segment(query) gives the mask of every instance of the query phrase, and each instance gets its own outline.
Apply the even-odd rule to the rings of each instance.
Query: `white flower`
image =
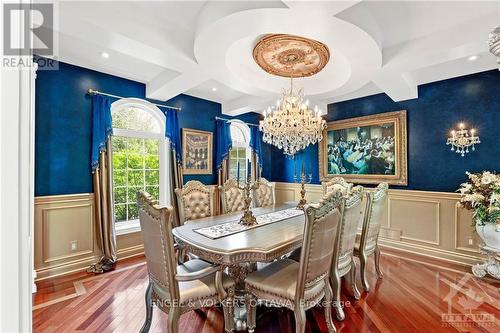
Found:
[[[473,186],[469,183],[464,183],[462,184],[461,185],[461,189],[460,187],[459,192],[463,195],[467,194],[466,193],[470,192],[470,191],[472,187]]]
[[[476,193],[472,193],[474,194],[466,194],[461,200],[462,202],[467,201],[472,203],[472,206],[475,206],[484,200],[484,196],[480,194]]]
[[[484,172],[481,178],[481,184],[486,185],[488,185],[495,182],[496,180],[496,175],[491,173],[492,172]]]
[[[493,192],[490,198],[490,204],[492,205],[496,203],[500,203],[500,194],[494,193]]]

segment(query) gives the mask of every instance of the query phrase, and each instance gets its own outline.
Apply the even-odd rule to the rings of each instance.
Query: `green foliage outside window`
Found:
[[[247,164],[248,162],[246,154],[246,147],[235,147],[230,150],[229,163],[229,178],[234,179],[238,179],[238,162],[239,164],[239,177],[241,182],[245,181],[247,176]]]
[[[115,221],[118,222],[132,220],[138,218],[138,211],[136,203],[136,193],[140,190],[145,190],[151,194],[154,198],[159,198],[159,141],[156,139],[148,139],[112,136],[113,154],[112,153],[113,172],[113,187],[114,201]]]

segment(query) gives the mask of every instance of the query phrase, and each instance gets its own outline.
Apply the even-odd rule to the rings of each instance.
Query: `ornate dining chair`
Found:
[[[193,180],[187,182],[182,189],[177,189],[175,190],[177,198],[180,223],[183,224],[186,222],[214,215],[214,188],[211,186],[206,186],[198,181]]]
[[[356,266],[353,255],[356,239],[356,234],[358,225],[363,218],[363,207],[362,203],[363,195],[363,186],[356,186],[346,196],[339,187],[326,194],[335,193],[345,198],[345,206],[338,231],[334,237],[335,247],[333,255],[330,276],[330,281],[333,292],[333,299],[337,317],[340,320],[344,320],[345,315],[340,302],[341,278],[344,277],[348,278],[352,293],[355,299],[360,299],[360,293],[356,283]],[[298,261],[301,255],[302,248],[294,251],[290,254],[289,258],[293,260]]]
[[[294,311],[296,324],[296,332],[301,333],[305,331],[306,323],[306,316],[305,311],[315,306],[324,299],[325,318],[329,332],[336,332],[331,316],[331,303],[332,299],[331,288],[329,284],[329,277],[334,249],[334,238],[341,220],[344,204],[344,200],[339,192],[332,192],[325,196],[317,206],[305,205],[305,220],[303,242],[303,250],[299,262],[287,258],[276,261],[266,266],[262,269],[249,274],[245,280],[245,285],[247,293],[247,324],[249,332],[253,332],[256,324],[256,305],[257,299],[265,304],[276,306],[284,306]]]
[[[336,246],[336,250],[333,255],[333,262],[330,277],[333,293],[334,306],[338,320],[344,320],[345,315],[340,302],[341,284],[341,278],[345,276],[348,280],[353,295],[355,299],[360,299],[360,293],[356,283],[356,265],[354,259],[354,250],[356,239],[356,234],[358,226],[363,219],[363,212],[364,208],[362,204],[363,194],[364,191],[362,186],[356,186],[351,190],[346,199],[344,212],[340,226],[335,240]]]
[[[234,295],[235,283],[230,277],[223,273],[222,268],[198,259],[193,259],[178,266],[175,254],[175,248],[172,233],[172,207],[166,207],[160,208],[147,192],[141,191],[137,196],[140,223],[144,241],[144,247],[147,263],[149,282],[146,292],[146,319],[140,332],[148,332],[151,325],[154,304],[161,310],[168,314],[168,332],[178,333],[178,321],[181,314],[188,311],[198,309],[211,304],[221,303],[223,307],[225,326],[226,332],[232,332],[234,324],[233,314],[234,310],[232,299]]]
[[[323,190],[323,195],[336,189],[340,190],[343,194],[347,194],[351,190],[353,185],[352,183],[348,183],[344,178],[340,177],[335,177],[333,178],[327,182],[323,182],[322,184]]]
[[[265,178],[260,178],[255,181],[254,188],[252,191],[254,207],[259,207],[270,206],[275,204],[275,183],[267,181]]]
[[[366,194],[366,205],[360,241],[355,244],[354,254],[360,258],[360,268],[362,285],[365,291],[369,292],[369,286],[366,275],[367,269],[367,263],[368,257],[374,254],[376,271],[379,278],[382,278],[383,275],[380,268],[380,250],[378,246],[378,239],[381,223],[382,213],[387,203],[387,199],[388,183],[380,183],[374,192],[370,192]]]
[[[219,190],[221,194],[222,210],[223,214],[240,211],[244,209],[245,205],[245,193],[243,189],[239,187],[238,182],[233,179],[229,179],[221,186],[219,186]]]

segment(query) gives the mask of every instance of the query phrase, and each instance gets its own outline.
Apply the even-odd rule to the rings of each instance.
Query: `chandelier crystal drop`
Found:
[[[313,110],[309,108],[308,101],[304,101],[304,94],[302,89],[294,90],[292,75],[289,90],[283,89],[282,93],[275,106],[267,108],[264,112],[264,119],[260,121],[260,129],[263,133],[263,141],[273,145],[283,150],[285,154],[292,155],[312,144],[314,144],[322,140],[323,136],[323,131],[326,126],[326,122],[321,116],[320,111],[317,106]]]
[[[500,71],[500,26],[497,26],[489,35],[488,44],[490,52],[497,57],[498,68]]]

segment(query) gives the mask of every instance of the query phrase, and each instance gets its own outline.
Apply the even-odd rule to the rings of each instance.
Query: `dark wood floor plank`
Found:
[[[371,288],[369,293],[362,292],[362,298],[356,302],[344,287],[341,300],[351,303],[345,308],[346,318],[343,322],[333,320],[339,332],[365,332],[369,333],[402,332],[500,332],[500,283],[480,280],[469,274],[464,266],[446,263],[431,259],[389,250],[382,258],[381,262],[384,278],[379,280],[374,271],[373,259],[368,264],[368,278]],[[147,270],[142,257],[120,263],[115,271],[96,276],[80,273],[39,282],[38,292],[34,297],[34,302],[39,308],[33,311],[33,332],[137,332],[142,325],[145,317],[144,292],[147,286]],[[222,310],[216,307],[182,314],[180,321],[180,333],[221,333],[224,327]],[[258,307],[256,333],[283,333],[294,332],[295,326],[293,312],[286,309]],[[481,326],[480,318],[474,316],[469,322],[453,326],[442,322],[442,315],[450,311],[455,314],[470,314],[477,311],[493,315],[496,320],[489,325]],[[323,308],[315,307],[307,312],[307,333],[327,332]],[[150,332],[167,332],[167,315],[155,308]],[[455,294],[449,305],[446,299],[450,292]],[[78,295],[75,286],[84,293]],[[361,287],[359,276],[356,283]]]

